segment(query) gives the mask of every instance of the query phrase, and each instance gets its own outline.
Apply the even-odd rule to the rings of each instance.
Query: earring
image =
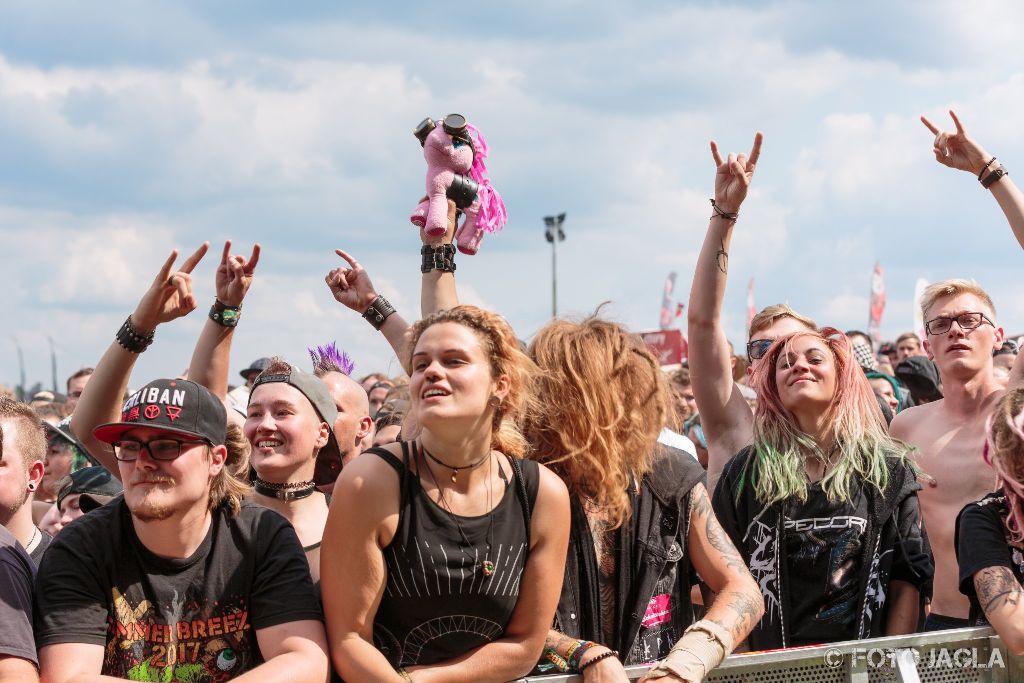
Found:
[[[37,486],[33,483],[29,483],[31,484],[28,484],[28,490],[31,491],[35,491],[36,487]]]
[[[502,399],[495,395],[493,395],[489,401],[490,405],[495,408],[500,408],[502,403]]]

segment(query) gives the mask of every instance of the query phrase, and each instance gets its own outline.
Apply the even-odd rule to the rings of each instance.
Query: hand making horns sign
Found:
[[[745,198],[760,155],[763,133],[757,132],[749,155],[730,153],[724,161],[721,156],[716,142],[712,140],[710,146],[713,158],[716,165],[715,190],[715,205],[724,212],[731,213],[736,213]]]
[[[174,263],[179,253],[177,249],[173,250],[156,275],[150,287],[141,299],[131,317],[133,326],[141,333],[147,334],[152,332],[158,325],[185,316],[197,307],[197,303],[192,292],[192,271],[207,252],[210,243],[204,242],[195,252],[184,261],[178,271],[172,272]]]
[[[976,175],[980,174],[992,158],[976,141],[969,137],[955,112],[950,109],[949,113],[955,125],[956,132],[942,131],[924,116],[919,117],[921,121],[935,136],[933,144],[933,151],[938,162],[948,167],[969,172]]]

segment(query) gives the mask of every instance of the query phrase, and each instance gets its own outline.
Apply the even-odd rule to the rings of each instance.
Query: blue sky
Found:
[[[511,222],[475,256],[457,259],[463,299],[501,311],[526,339],[550,316],[550,255],[541,216],[566,210],[566,240],[559,253],[559,311],[582,315],[609,299],[608,314],[638,330],[656,327],[662,282],[669,271],[678,272],[677,297],[685,302],[708,216],[713,173],[707,142],[714,137],[725,150],[747,151],[756,129],[766,133],[762,160],[734,237],[725,320],[731,339],[744,343],[746,280],[755,277],[757,306],[784,301],[822,322],[844,328],[866,326],[870,270],[877,259],[886,271],[889,299],[882,330],[890,338],[912,325],[912,293],[916,278],[974,277],[993,294],[1005,327],[1024,332],[1023,256],[994,202],[970,176],[936,165],[920,113],[947,123],[946,109],[955,108],[973,135],[1013,171],[1024,166],[1024,140],[1018,130],[1024,109],[1024,8],[1012,3],[622,2],[532,2],[454,6],[415,3],[233,2],[0,3],[0,262],[7,284],[0,305],[6,329],[0,383],[15,384],[18,370],[13,338],[23,347],[29,383],[50,378],[47,335],[54,337],[61,380],[78,367],[95,363],[171,248],[191,249],[202,241],[262,242],[265,251],[234,344],[233,373],[258,356],[279,354],[301,364],[307,346],[336,339],[357,361],[356,373],[398,369],[385,342],[366,323],[334,302],[322,281],[340,246],[358,255],[381,290],[411,319],[418,308],[418,241],[406,216],[422,192],[424,163],[410,130],[423,116],[463,112],[489,137],[491,177],[507,202]],[[141,358],[132,384],[184,368],[212,294],[214,259],[208,256],[195,275],[201,310],[157,332],[157,344]]]

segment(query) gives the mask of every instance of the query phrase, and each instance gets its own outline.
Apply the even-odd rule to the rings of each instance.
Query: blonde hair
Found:
[[[223,468],[211,481],[209,497],[209,508],[213,510],[223,503],[227,504],[231,515],[236,515],[240,512],[242,499],[252,494],[251,486],[247,482],[249,466],[250,445],[242,430],[237,424],[228,423],[225,444],[227,455]]]
[[[982,456],[994,469],[1007,501],[1008,515],[1005,522],[1011,542],[1018,544],[1024,543],[1024,387],[1017,387],[1007,391],[997,404],[989,419],[988,435]]]
[[[996,309],[990,297],[974,279],[948,279],[927,286],[922,293],[921,306],[923,318],[927,321],[929,309],[933,307],[939,299],[965,294],[972,294],[979,298],[994,319],[996,315]]]
[[[27,404],[0,396],[0,419],[10,419],[19,421],[22,427],[17,430],[17,446],[21,456],[23,468],[27,473],[35,461],[44,461],[47,453],[47,440],[42,422],[34,410]],[[6,441],[9,437],[0,431],[0,439]],[[6,446],[13,449],[14,443],[7,441]],[[0,443],[0,451],[7,450]]]
[[[827,409],[826,422],[832,426],[828,437],[835,443],[834,466],[821,481],[822,487],[830,501],[847,499],[856,480],[872,485],[882,492],[888,483],[888,457],[904,458],[911,451],[909,446],[889,436],[878,402],[864,373],[854,359],[851,344],[846,336],[834,328],[825,328],[819,331],[797,332],[775,341],[754,371],[753,385],[759,395],[754,418],[754,446],[755,452],[753,482],[758,500],[768,504],[794,497],[801,501],[807,500],[808,482],[804,470],[805,455],[817,455],[828,462],[830,453],[799,428],[795,418],[781,401],[776,376],[777,365],[782,354],[788,352],[796,339],[806,337],[821,341],[831,352],[835,362],[836,386],[835,393]]]
[[[640,339],[617,324],[593,316],[579,323],[556,319],[543,328],[531,343],[530,352],[541,371],[538,387],[539,411],[530,415],[525,427],[536,459],[552,469],[564,480],[572,493],[590,498],[602,507],[612,528],[622,525],[632,514],[628,490],[652,468],[657,438],[671,413],[668,383],[656,360]]]
[[[755,333],[771,326],[780,319],[785,318],[792,318],[806,327],[810,330],[817,330],[816,322],[811,319],[798,313],[786,304],[776,304],[765,307],[751,319],[748,332],[748,338],[753,339]]]
[[[506,375],[509,381],[509,390],[506,396],[494,409],[491,443],[491,447],[509,456],[524,457],[530,448],[519,427],[519,422],[529,411],[534,400],[533,388],[536,376],[536,366],[523,351],[511,327],[504,318],[494,313],[469,305],[460,305],[453,308],[437,312],[415,323],[411,329],[405,354],[405,365],[410,368],[415,347],[424,331],[435,324],[452,323],[461,325],[473,331],[479,340],[485,357],[490,365],[492,380]],[[414,394],[411,398],[412,409],[407,414],[407,418],[414,419],[419,400]]]

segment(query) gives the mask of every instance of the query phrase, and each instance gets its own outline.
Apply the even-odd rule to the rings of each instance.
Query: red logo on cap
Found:
[[[167,406],[166,409],[167,415],[171,422],[174,422],[180,415],[182,408],[175,406]]]
[[[155,419],[159,417],[161,413],[160,407],[158,405],[150,404],[145,407],[144,411],[144,415],[147,419],[151,420]]]
[[[134,406],[128,411],[127,416],[123,421],[130,422],[138,421],[139,417],[140,410],[138,406]]]

